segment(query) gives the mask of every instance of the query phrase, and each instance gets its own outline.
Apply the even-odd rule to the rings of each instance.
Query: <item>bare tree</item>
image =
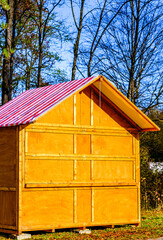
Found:
[[[163,17],[163,5],[161,0],[130,0],[130,2],[126,4],[108,31],[101,43],[101,61],[98,66],[98,70],[116,84],[116,85],[132,102],[146,111],[157,106],[163,102],[162,95],[163,97],[163,79],[162,81],[163,73],[162,57],[163,35],[162,25]]]
[[[42,85],[41,73],[42,67],[43,55],[43,51],[46,38],[49,33],[52,26],[49,26],[49,23],[56,7],[61,4],[62,0],[55,0],[50,3],[51,7],[49,6],[49,2],[45,0],[34,0],[36,4],[38,13],[36,13],[36,14],[33,18],[35,21],[35,25],[37,26],[38,30],[38,68],[37,83],[37,87],[43,86]]]
[[[77,35],[74,43],[73,52],[73,60],[72,75],[71,80],[74,80],[75,79],[75,75],[76,71],[77,63],[79,48],[80,38],[83,25],[83,20],[85,16],[83,16],[84,14],[84,6],[85,0],[81,0],[81,3],[79,3],[80,14],[79,18],[79,22],[78,24],[76,18],[73,4],[74,4],[73,0],[69,0],[71,1],[71,9],[74,22],[74,26],[75,25],[77,31]]]

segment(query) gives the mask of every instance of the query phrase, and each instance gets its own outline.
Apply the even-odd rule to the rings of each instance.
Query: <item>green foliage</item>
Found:
[[[163,112],[154,110],[149,113],[149,117],[160,127],[160,131],[158,132],[147,132],[142,134],[140,138],[141,144],[141,149],[140,153],[141,159],[141,199],[142,207],[146,209],[152,208],[161,207],[163,199],[162,200],[163,178],[163,172],[154,171],[150,169],[149,168],[149,163],[152,162],[162,162],[163,158],[163,120],[162,122],[163,116]]]
[[[4,10],[9,10],[10,8],[8,4],[8,1],[6,0],[0,0],[0,7],[1,5]]]
[[[7,49],[5,47],[3,50],[3,53],[8,59],[10,55]]]
[[[4,23],[4,21],[1,25],[2,30],[3,29],[6,29],[7,28],[7,24]]]

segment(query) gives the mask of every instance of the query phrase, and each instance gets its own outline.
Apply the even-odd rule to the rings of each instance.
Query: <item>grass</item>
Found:
[[[134,227],[129,225],[127,226],[118,226],[113,229],[109,228],[101,228],[92,229],[92,233],[89,235],[80,235],[77,233],[72,232],[68,230],[64,231],[58,230],[57,232],[53,233],[46,233],[44,232],[40,233],[36,232],[32,235],[32,239],[35,240],[53,240],[58,239],[63,240],[61,239],[72,240],[81,240],[79,239],[89,240],[94,239],[94,240],[98,239],[103,240],[118,240],[133,239],[137,240],[140,239],[142,240],[154,238],[153,239],[160,237],[163,237],[163,211],[158,211],[155,210],[151,211],[142,212],[142,222],[141,227]],[[9,239],[12,237],[4,234],[0,234],[0,240],[4,240]]]

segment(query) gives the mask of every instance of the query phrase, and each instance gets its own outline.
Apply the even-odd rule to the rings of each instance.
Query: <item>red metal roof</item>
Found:
[[[33,89],[28,90],[21,94],[17,97],[0,107],[0,127],[14,126],[22,124],[26,124],[32,122],[38,117],[57,104],[72,94],[79,90],[86,85],[96,77],[90,77],[88,78],[66,82],[48,86],[39,88]]]

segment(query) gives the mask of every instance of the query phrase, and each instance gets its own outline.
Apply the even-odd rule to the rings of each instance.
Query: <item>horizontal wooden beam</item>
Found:
[[[112,132],[123,132],[134,131],[135,133],[136,129],[134,128],[126,128],[126,129],[119,127],[113,127],[113,128],[101,126],[97,126],[83,125],[79,125],[57,124],[53,124],[39,123],[35,123],[35,125],[28,125],[30,126],[26,128],[27,133],[28,132],[36,130],[56,130],[61,129],[63,128],[64,130],[67,129],[67,131],[75,130],[81,130],[81,129],[86,131],[88,130],[92,131],[93,130],[99,131]]]
[[[45,133],[62,134],[71,134],[73,135],[74,133],[80,135],[92,135],[90,134],[101,136],[110,136],[127,137],[132,137],[132,135],[128,133],[130,132],[125,131],[127,132],[121,132],[116,131],[118,132],[112,131],[108,132],[104,130],[99,131],[93,130],[91,132],[90,128],[89,130],[77,129],[79,130],[72,129],[71,131],[67,131],[67,129],[59,129],[59,128],[55,130],[53,129],[46,129],[42,128],[44,129],[31,129],[30,132],[41,133]]]
[[[94,154],[86,155],[81,155],[77,154],[71,155],[66,154],[68,155],[62,154],[64,155],[56,154],[38,154],[28,153],[26,154],[25,155],[25,160],[64,160],[69,161],[78,160],[89,161],[87,160],[104,161],[135,161],[135,156],[119,156],[101,155],[92,155]]]
[[[103,227],[110,225],[115,225],[113,226],[120,225],[124,225],[128,224],[133,225],[137,225],[141,222],[135,219],[131,219],[130,221],[125,222],[121,221],[123,222],[98,222],[94,223],[90,222],[82,224],[78,223],[68,224],[59,224],[43,225],[37,225],[23,226],[22,231],[36,231],[42,230],[53,229],[70,228],[78,228],[83,227],[100,226],[105,226]]]
[[[25,187],[28,188],[57,188],[74,187],[106,187],[125,186],[136,186],[137,184],[135,181],[131,182],[131,179],[130,182],[80,182],[58,183],[25,183]]]
[[[4,225],[0,224],[0,231],[1,233],[1,229],[9,229],[16,230],[16,226],[6,225]]]
[[[16,191],[16,187],[1,187],[0,185],[0,191],[7,191],[11,192],[12,191]]]

